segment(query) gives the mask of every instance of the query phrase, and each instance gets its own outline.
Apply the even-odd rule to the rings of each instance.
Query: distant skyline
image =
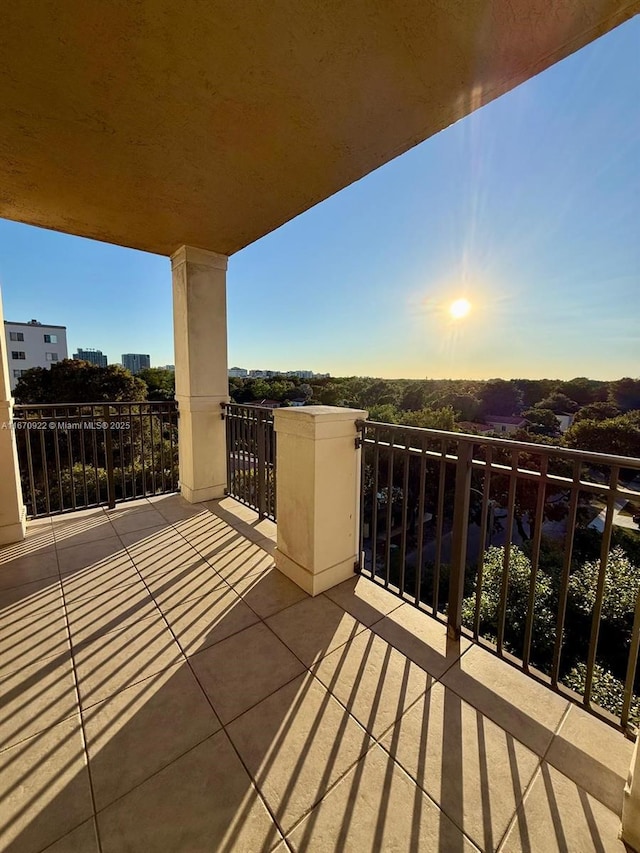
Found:
[[[598,380],[640,375],[640,17],[636,17],[587,47],[320,204],[230,258],[228,277],[229,366],[288,371],[302,365],[313,372],[393,378],[570,378],[582,374]],[[173,364],[170,262],[165,258],[0,220],[0,275],[5,320],[67,325],[69,353],[89,347],[102,350],[113,363],[129,352],[150,353],[152,365]]]

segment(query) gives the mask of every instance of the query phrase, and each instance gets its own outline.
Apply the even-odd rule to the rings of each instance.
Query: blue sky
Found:
[[[604,379],[640,373],[640,16],[600,40],[402,156],[230,258],[228,277],[229,363],[249,368],[308,369],[340,375],[451,378],[591,376]],[[100,348],[115,362],[123,352],[149,352],[154,364],[173,363],[170,265],[167,259],[0,220],[0,278],[6,319],[67,325],[70,353],[79,346]],[[447,306],[462,296],[473,306],[465,320],[452,321]]]

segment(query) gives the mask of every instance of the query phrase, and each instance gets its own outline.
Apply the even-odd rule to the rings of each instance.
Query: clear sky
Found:
[[[307,369],[339,375],[446,378],[539,377],[569,378],[580,374],[603,379],[640,375],[640,16],[402,156],[232,257],[228,272],[229,364],[248,368]],[[79,346],[100,348],[115,362],[125,352],[149,352],[153,364],[173,363],[170,264],[163,258],[0,220],[0,274],[6,319],[67,325],[70,353]],[[465,319],[453,320],[447,308],[458,298],[466,298],[472,307]]]

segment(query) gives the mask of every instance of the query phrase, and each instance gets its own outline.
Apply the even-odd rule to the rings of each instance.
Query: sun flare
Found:
[[[449,313],[453,319],[457,320],[465,318],[471,312],[471,304],[466,298],[460,298],[452,302],[449,308]]]

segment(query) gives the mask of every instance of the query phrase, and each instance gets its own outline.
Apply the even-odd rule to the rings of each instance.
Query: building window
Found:
[[[19,369],[15,369],[14,368],[13,373],[14,378],[20,378],[26,371]]]
[[[17,360],[26,360],[26,355],[24,351],[12,351],[12,359]]]
[[[52,343],[56,344],[58,341],[57,335],[55,334],[44,334],[44,342],[47,343]]]
[[[20,332],[10,332],[10,340],[13,341],[24,341],[24,334]]]
[[[45,355],[47,361],[53,362],[57,362],[58,360],[58,353],[52,352],[47,352]]]

